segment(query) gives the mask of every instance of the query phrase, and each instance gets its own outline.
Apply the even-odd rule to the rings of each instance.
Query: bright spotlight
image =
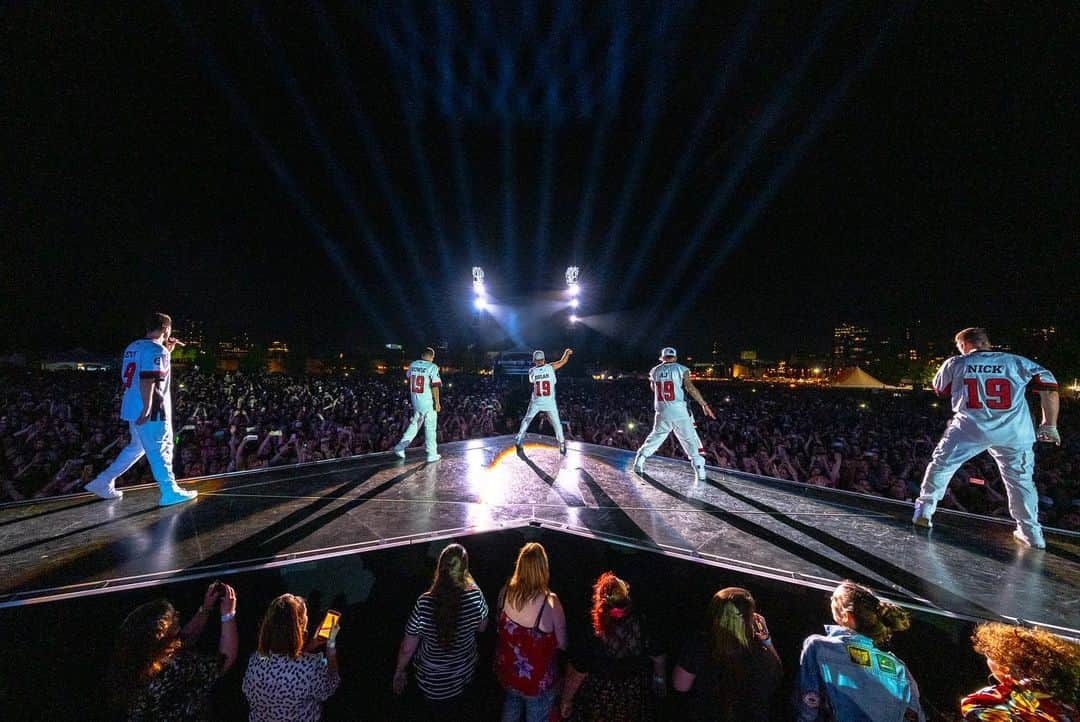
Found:
[[[569,291],[572,297],[576,297],[580,292],[580,285],[575,282],[569,286]]]
[[[487,309],[487,303],[485,299],[481,296],[477,296],[474,301],[474,308],[481,311]]]
[[[579,267],[575,266],[569,266],[566,270],[565,276],[568,287],[573,287],[578,283]]]
[[[579,299],[575,297],[571,299],[570,303],[570,307],[575,309],[579,307]]]
[[[484,283],[485,275],[482,267],[477,266],[472,268],[472,275],[474,292],[478,295],[484,295],[485,291],[485,285]]]
[[[578,316],[574,315],[571,315],[569,319],[571,323],[577,323],[579,320]]]

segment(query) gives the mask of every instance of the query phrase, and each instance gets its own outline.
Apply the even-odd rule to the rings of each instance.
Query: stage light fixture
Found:
[[[578,316],[574,315],[571,315],[569,321],[573,324],[578,322],[579,320]]]
[[[472,268],[472,275],[474,292],[478,295],[483,295],[485,292],[485,275],[482,267],[477,266]]]
[[[579,267],[574,266],[567,267],[565,275],[567,286],[573,289],[578,283],[579,271]]]
[[[474,301],[474,308],[481,311],[487,309],[487,303],[485,299],[481,296],[477,296]]]
[[[577,309],[579,306],[579,299],[575,297],[573,298],[572,298],[569,304],[571,308]]]

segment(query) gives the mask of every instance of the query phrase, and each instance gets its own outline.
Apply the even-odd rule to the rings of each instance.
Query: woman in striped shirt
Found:
[[[408,663],[413,660],[417,683],[423,695],[431,720],[446,720],[470,719],[466,689],[473,678],[478,661],[477,636],[487,628],[488,608],[485,598],[469,572],[467,551],[457,543],[448,545],[440,554],[431,587],[419,597],[409,618],[399,652],[393,683],[394,693],[400,695],[406,686]]]

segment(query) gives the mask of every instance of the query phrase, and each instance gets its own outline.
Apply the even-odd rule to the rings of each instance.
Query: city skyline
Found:
[[[728,343],[716,338],[683,349],[683,357],[700,365],[710,363],[747,363],[752,366],[774,366],[778,363],[801,369],[817,367],[836,370],[856,366],[884,369],[894,376],[900,367],[921,368],[935,365],[957,352],[952,339],[954,333],[928,333],[919,318],[907,323],[887,329],[874,328],[849,320],[836,322],[830,338],[820,339],[817,345],[766,351],[757,343]],[[253,337],[250,332],[207,334],[202,320],[174,318],[174,332],[185,339],[186,347],[173,353],[190,361],[206,354],[213,358],[242,358],[254,351],[263,359],[284,359],[291,354],[312,358],[396,356],[419,352],[426,344],[376,343],[315,347],[294,344],[283,336]],[[1080,360],[1073,340],[1062,335],[1057,325],[1016,328],[991,337],[995,348],[1023,353],[1037,359],[1049,357],[1059,361],[1074,357],[1068,364],[1080,373]],[[577,360],[590,364],[632,365],[634,356],[653,356],[652,348],[633,353],[611,352],[582,357]],[[443,342],[434,343],[441,353],[455,359],[464,354],[491,354],[507,348]],[[77,347],[40,352],[43,358],[55,358],[85,348],[94,358],[107,358],[113,353],[110,348]],[[285,371],[285,365],[278,362],[272,370]]]

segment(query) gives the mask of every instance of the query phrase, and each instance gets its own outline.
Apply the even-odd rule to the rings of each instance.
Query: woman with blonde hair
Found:
[[[561,715],[585,722],[646,722],[656,718],[657,697],[663,696],[666,690],[665,657],[656,647],[647,632],[643,616],[635,610],[630,594],[630,585],[611,572],[604,572],[593,585],[591,614],[592,633],[579,648],[575,648],[567,673],[567,679],[560,706]]]
[[[672,685],[679,692],[694,691],[689,700],[688,718],[696,720],[715,720],[749,722],[771,720],[771,707],[782,676],[780,660],[773,646],[764,617],[757,613],[756,604],[750,592],[743,588],[731,587],[717,591],[709,602],[704,626],[686,645],[673,672]]]
[[[432,584],[418,599],[408,620],[400,647],[393,682],[394,693],[400,695],[406,687],[408,664],[413,661],[417,682],[425,700],[427,718],[441,722],[451,720],[468,720],[474,717],[467,689],[474,676],[478,658],[477,635],[487,629],[488,609],[485,598],[469,571],[468,554],[462,545],[454,543],[444,548],[439,556]]]
[[[524,714],[525,722],[547,722],[551,712],[559,678],[557,651],[566,649],[566,623],[564,610],[557,596],[549,589],[549,565],[545,549],[540,543],[531,542],[524,545],[519,552],[513,575],[499,595],[498,635],[495,656],[495,672],[506,693],[501,718],[504,722],[520,722]]]
[[[977,626],[972,637],[975,651],[985,657],[992,676],[998,682],[965,697],[961,700],[961,712],[965,722],[978,722],[1000,720],[1024,720],[1052,722],[1070,722],[1080,719],[1076,705],[1080,698],[1080,645],[1067,641],[1044,630],[1030,629],[999,623],[987,623]]]
[[[243,691],[250,704],[250,722],[272,722],[283,721],[314,722],[321,718],[322,705],[336,690],[340,683],[336,653],[337,624],[331,629],[329,639],[323,640],[316,635],[306,642],[308,619],[305,599],[291,594],[283,594],[271,601],[259,629],[257,652],[252,653],[243,681]],[[314,652],[325,643],[325,655]]]
[[[875,722],[922,722],[926,719],[921,707],[916,683],[903,661],[881,648],[895,632],[909,629],[910,621],[907,612],[892,603],[878,599],[870,590],[851,581],[844,581],[837,586],[831,597],[831,612],[836,625],[826,625],[826,635],[812,635],[805,640],[800,661],[796,706],[798,721],[837,720]]]

